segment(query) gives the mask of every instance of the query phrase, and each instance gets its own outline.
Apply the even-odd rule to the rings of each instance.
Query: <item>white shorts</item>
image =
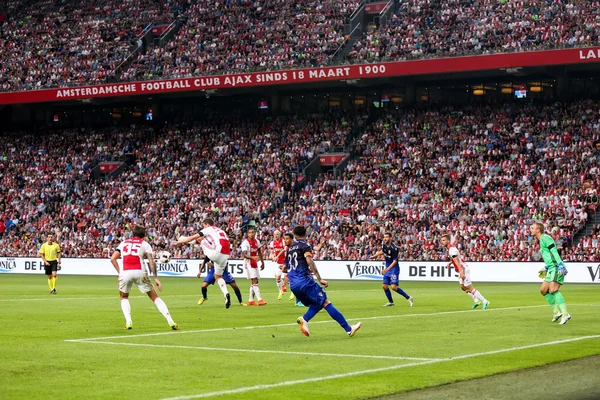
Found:
[[[153,286],[149,277],[144,270],[126,270],[120,272],[118,280],[119,284],[119,290],[124,293],[129,293],[131,289],[134,283],[142,293],[147,293],[153,290]]]
[[[204,254],[213,262],[215,271],[213,272],[217,275],[223,275],[227,267],[229,256],[218,252],[214,252],[211,254]]]
[[[460,275],[459,277],[459,281],[461,285],[465,286],[469,286],[472,284],[470,274],[470,268],[464,268],[463,266],[464,276],[465,274],[465,279],[460,279]]]
[[[287,276],[287,273],[284,273],[281,269],[282,265],[277,265],[276,269],[275,270],[275,277],[280,278],[278,277],[283,277]]]
[[[274,263],[275,265],[275,277],[278,278],[282,276],[284,277],[288,274],[280,269],[283,268],[283,264],[280,264]]]
[[[259,279],[260,277],[260,275],[259,268],[246,267],[246,268],[248,279]]]

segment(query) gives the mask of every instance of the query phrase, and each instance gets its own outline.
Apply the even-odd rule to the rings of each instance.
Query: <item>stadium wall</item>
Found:
[[[538,271],[543,267],[543,263],[531,262],[470,262],[471,277],[474,282],[525,282],[539,283]],[[331,280],[381,280],[382,261],[317,261],[318,267],[323,278]],[[458,275],[446,262],[426,261],[400,262],[400,281],[440,281],[457,282]],[[116,272],[108,259],[62,258],[61,275],[82,275],[117,276]],[[0,274],[44,274],[43,262],[38,258],[12,258],[0,257]],[[600,264],[591,262],[584,263],[566,263],[569,273],[566,278],[567,283],[600,283]],[[172,260],[167,264],[157,263],[159,276],[196,277],[199,267],[199,260]],[[246,278],[242,260],[229,260],[229,270],[235,278]],[[277,267],[275,263],[267,261],[265,268],[261,273],[262,278],[273,278]]]

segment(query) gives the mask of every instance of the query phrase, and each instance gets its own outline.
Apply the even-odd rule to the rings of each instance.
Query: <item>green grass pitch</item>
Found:
[[[387,301],[378,282],[331,282],[327,296],[351,322],[363,321],[363,328],[351,339],[323,310],[310,324],[311,338],[303,337],[294,321],[305,311],[285,298],[278,301],[274,280],[262,280],[261,291],[268,305],[263,307],[240,307],[235,300],[230,310],[225,310],[219,288],[209,287],[209,301],[198,307],[201,280],[164,277],[162,297],[182,330],[173,332],[150,300],[134,288],[131,299],[134,329],[126,332],[119,303],[116,278],[59,276],[57,296],[49,296],[45,276],[1,275],[0,280],[0,303],[2,328],[0,332],[0,399],[119,399],[186,399],[210,397],[237,399],[306,399],[325,398],[354,399],[374,397],[600,354],[600,305],[597,285],[564,285],[563,292],[573,319],[564,326],[551,323],[552,312],[534,284],[479,284],[475,286],[492,302],[489,310],[470,310],[471,299],[461,292],[458,284],[406,282],[402,287],[416,299],[412,309],[404,299],[395,294],[396,307],[381,307]],[[248,289],[247,280],[238,280],[246,302]]]

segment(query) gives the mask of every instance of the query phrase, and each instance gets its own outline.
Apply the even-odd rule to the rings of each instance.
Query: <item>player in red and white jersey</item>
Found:
[[[287,293],[286,283],[287,285],[287,274],[282,272],[282,268],[284,263],[287,250],[285,246],[279,230],[274,231],[274,239],[269,243],[268,247],[270,252],[270,256],[271,260],[277,264],[275,272],[276,283],[279,291],[278,300],[282,300],[281,299],[286,291]],[[291,301],[295,298],[294,294],[290,291],[291,294],[289,298]]]
[[[204,256],[208,257],[214,264],[214,275],[215,279],[223,293],[225,298],[225,307],[230,309],[231,301],[230,295],[228,292],[227,285],[222,276],[227,267],[229,257],[231,251],[229,238],[223,230],[214,226],[214,220],[207,218],[203,222],[203,229],[198,233],[188,237],[180,237],[178,241],[173,243],[172,246],[177,246],[200,239],[200,243]]]
[[[114,252],[110,261],[119,275],[118,279],[121,302],[121,307],[126,320],[126,324],[125,329],[132,329],[131,306],[128,298],[132,285],[135,284],[141,292],[146,293],[166,319],[173,330],[179,330],[178,326],[173,320],[165,303],[157,294],[144,267],[144,259],[148,260],[155,282],[157,288],[162,292],[162,286],[157,276],[157,271],[152,248],[144,239],[146,234],[146,230],[143,226],[137,225],[133,228],[133,237],[122,242]],[[122,267],[120,269],[117,259],[123,258]]]
[[[258,281],[260,277],[259,268],[259,261],[260,263],[260,270],[264,270],[264,262],[260,242],[256,237],[256,232],[255,228],[249,228],[247,232],[247,238],[242,243],[241,248],[244,261],[244,266],[247,272],[248,277],[252,283],[250,287],[248,306],[254,305],[258,304],[260,306],[268,304],[261,297]],[[257,303],[253,300],[256,295]]]
[[[449,265],[453,266],[455,270],[459,275],[460,288],[471,297],[474,303],[471,307],[474,309],[483,304],[483,309],[488,309],[489,303],[481,293],[473,287],[470,275],[470,268],[463,260],[457,247],[451,243],[450,235],[441,235],[440,244],[448,249],[448,252],[451,259]]]

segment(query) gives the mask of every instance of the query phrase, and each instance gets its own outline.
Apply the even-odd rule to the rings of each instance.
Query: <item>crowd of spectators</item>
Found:
[[[16,91],[108,82],[116,80],[137,80],[322,66],[344,61],[333,56],[348,39],[346,26],[351,15],[359,6],[360,0],[227,0],[223,1],[145,0],[85,0],[78,2],[59,0],[10,0],[3,5],[0,16],[0,91]],[[533,50],[571,46],[585,47],[597,44],[600,38],[600,1],[512,0],[416,0],[399,2],[391,18],[366,28],[362,39],[355,43],[345,62],[367,62]],[[162,46],[149,46],[123,71],[116,69],[139,44],[138,39],[143,28],[151,23],[171,23],[177,18],[182,22],[179,32]]]
[[[425,0],[401,1],[396,11],[386,23],[366,29],[361,40],[356,42],[347,57],[349,61],[357,62],[439,57],[449,57],[461,55],[539,50],[549,48],[594,46],[600,41],[600,1],[508,0],[451,0],[445,1]]]
[[[146,25],[156,22],[170,22],[181,8],[180,0],[85,0],[81,2],[54,0],[27,1],[23,0],[11,0],[2,5],[6,21],[0,24],[0,91],[18,91],[100,83],[116,79],[115,70],[138,45],[137,41]]]
[[[401,258],[407,260],[435,260],[445,257],[444,250],[437,245],[437,238],[444,233],[451,233],[455,242],[465,251],[467,259],[477,261],[526,261],[539,258],[539,248],[528,229],[533,221],[542,221],[569,258],[600,260],[600,252],[589,238],[580,243],[574,253],[569,249],[574,235],[595,211],[600,180],[598,165],[600,154],[600,113],[597,103],[580,102],[575,104],[531,105],[496,107],[475,107],[402,111],[386,114],[370,127],[356,144],[361,157],[350,162],[340,176],[323,175],[315,182],[304,188],[297,202],[285,204],[281,210],[269,216],[268,223],[272,230],[284,221],[310,225],[313,243],[325,243],[319,258],[366,260],[378,250],[385,231],[395,232],[401,250]]]
[[[566,248],[564,256],[567,260],[584,262],[591,261],[600,262],[600,247],[598,239],[600,238],[600,225],[595,225],[591,234],[584,237],[574,246]]]
[[[163,47],[157,47],[137,59],[121,77],[126,80],[152,79],[166,77],[180,77],[196,75],[273,70],[292,68],[321,66],[331,63],[333,54],[345,42],[344,27],[348,18],[360,2],[356,0],[264,0],[216,1],[200,0],[190,6],[186,13],[187,22],[181,28],[177,36]]]
[[[35,256],[45,233],[56,233],[67,257],[105,257],[128,233],[133,224],[142,223],[148,227],[150,240],[157,249],[167,248],[180,235],[195,233],[204,217],[212,217],[231,237],[236,258],[245,227],[257,225],[260,239],[268,242],[275,228],[286,232],[298,223],[309,226],[310,242],[323,245],[316,258],[334,260],[366,260],[379,249],[384,231],[394,232],[404,260],[437,260],[445,256],[436,239],[448,231],[470,261],[525,261],[539,259],[539,249],[528,228],[535,221],[543,222],[567,260],[600,260],[597,231],[572,246],[573,237],[596,211],[600,181],[598,162],[600,155],[600,104],[584,101],[565,104],[521,104],[396,110],[372,117],[361,134],[351,141],[353,127],[363,126],[365,116],[322,114],[297,117],[209,120],[202,123],[70,131],[42,135],[17,133],[4,137],[0,145],[0,179],[5,195],[0,202],[0,247],[2,256]],[[323,173],[313,182],[303,182],[302,170],[313,157],[336,147],[350,148],[355,156],[337,175]],[[133,151],[135,161],[115,179],[92,180],[90,171],[99,160]],[[193,246],[172,250],[176,257],[192,258],[198,249]]]
[[[258,220],[290,198],[298,184],[303,168],[316,154],[334,147],[345,146],[355,120],[342,116],[313,115],[302,118],[281,117],[262,120],[239,120],[205,121],[197,125],[175,125],[153,129],[146,126],[123,129],[107,129],[93,132],[77,131],[54,134],[8,136],[0,146],[0,154],[4,154],[0,179],[6,196],[0,203],[0,246],[2,256],[35,256],[45,233],[52,232],[58,236],[66,256],[101,257],[115,247],[133,225],[140,222],[148,226],[150,239],[157,248],[164,248],[179,235],[198,229],[201,219],[210,216],[232,234],[232,239],[241,239],[242,228],[252,221]],[[115,179],[93,181],[90,172],[96,161],[131,151],[135,153],[135,162]],[[191,248],[185,248],[179,256],[190,257]]]

